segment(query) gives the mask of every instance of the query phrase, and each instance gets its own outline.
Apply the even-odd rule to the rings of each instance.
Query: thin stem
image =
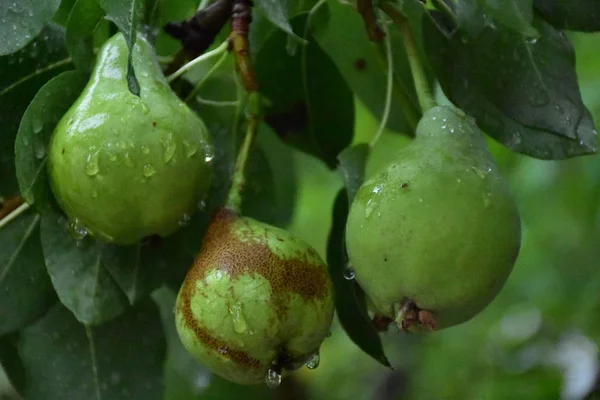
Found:
[[[240,149],[236,160],[232,178],[232,183],[226,203],[226,208],[239,213],[241,211],[242,199],[242,194],[246,179],[245,178],[245,170],[249,155],[257,133],[258,123],[258,119],[257,115],[251,115],[248,119],[248,123],[244,140]]]
[[[211,58],[219,55],[227,51],[229,45],[229,41],[225,41],[216,48],[195,58],[195,59],[184,65],[172,74],[165,79],[170,83],[177,78],[198,64]]]
[[[240,102],[238,100],[226,101],[217,100],[205,99],[201,97],[197,96],[196,97],[196,101],[200,104],[201,104],[218,107],[236,107],[238,106]]]
[[[391,108],[393,84],[393,59],[390,36],[387,28],[384,24],[383,29],[385,34],[384,38],[384,42],[386,50],[387,67],[387,79],[386,94],[384,110],[377,132],[371,141],[369,146],[373,147],[379,139],[386,127]]]
[[[184,102],[187,103],[192,100],[197,93],[210,77],[221,65],[227,58],[229,54],[228,52],[224,52],[222,55],[206,74],[202,78],[195,86],[185,99]]]
[[[360,15],[362,16],[369,39],[374,42],[381,42],[384,36],[384,32],[379,25],[377,19],[373,5],[372,0],[357,0],[357,9]]]
[[[0,230],[10,222],[15,219],[28,209],[31,207],[28,203],[24,202],[18,207],[4,217],[4,218],[0,219]]]
[[[228,194],[225,207],[234,212],[241,213],[242,195],[246,180],[245,172],[248,158],[256,137],[261,114],[260,108],[261,102],[259,87],[250,57],[248,34],[251,18],[251,11],[252,3],[246,0],[234,0],[231,31],[229,38],[235,55],[237,70],[243,86],[248,94],[248,106],[249,114],[245,137],[236,159],[232,179],[232,184]]]
[[[444,0],[433,0],[434,4],[442,9],[454,22],[455,24],[457,21],[457,17],[453,10],[450,7]]]
[[[399,30],[403,38],[405,47],[409,62],[422,113],[435,106],[435,102],[428,84],[420,58],[415,40],[406,18],[393,4],[386,2],[381,2],[380,7],[392,20]]]

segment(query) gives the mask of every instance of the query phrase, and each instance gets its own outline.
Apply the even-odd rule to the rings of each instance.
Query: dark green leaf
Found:
[[[278,26],[273,23],[264,12],[255,12],[253,15],[252,25],[249,33],[250,39],[250,49],[252,54],[256,54],[262,46],[267,38],[271,35],[274,30],[278,29]],[[290,25],[288,21],[297,15],[304,12],[308,11],[313,7],[317,0],[285,0],[277,2],[279,3],[274,7],[283,7],[287,25]],[[299,46],[302,42],[296,35],[296,38],[289,38],[294,42],[288,43],[293,47]],[[302,34],[302,32],[295,32],[298,34]]]
[[[28,107],[23,116],[15,144],[15,160],[17,176],[21,193],[28,203],[36,206],[37,210],[44,210],[49,206],[51,195],[46,173],[47,147],[55,126],[77,98],[86,84],[86,79],[79,73],[72,71],[66,71],[47,82],[38,92]]]
[[[291,55],[286,51],[287,35],[280,31],[275,31],[257,53],[256,62],[257,79],[261,85],[261,91],[269,103],[264,112],[266,121],[284,141],[303,151],[316,156],[325,162],[331,168],[335,168],[337,155],[350,143],[353,135],[354,111],[353,95],[333,63],[314,40],[308,37],[309,43],[305,46],[300,46],[295,55]],[[302,31],[307,16],[303,15],[292,20],[295,29]]]
[[[377,119],[382,117],[385,103],[387,82],[387,66],[383,44],[378,45],[369,41],[364,25],[355,8],[337,1],[328,2],[330,15],[327,28],[319,31],[315,35],[316,40],[333,61],[344,78],[358,97]],[[390,38],[392,46],[394,73],[394,88],[392,97],[391,112],[387,123],[388,128],[404,133],[412,134],[420,117],[416,94],[406,54],[401,37],[397,29],[390,29]],[[411,16],[411,21],[420,21],[416,11],[406,13]],[[327,8],[323,7],[318,14],[327,12]]]
[[[14,144],[22,115],[32,99],[42,85],[51,78],[68,68],[70,63],[64,42],[64,30],[56,25],[51,25],[44,28],[38,37],[31,43],[19,52],[0,58],[0,122],[0,144],[0,193],[5,196],[13,196],[18,194],[18,184],[15,170],[14,149]]]
[[[140,87],[131,63],[133,47],[137,38],[137,30],[143,19],[144,15],[144,10],[145,0],[99,0],[101,8],[106,12],[106,18],[114,23],[119,29],[126,39],[130,51],[127,72],[127,81],[129,89],[132,93],[139,96],[140,91]]]
[[[87,327],[79,323],[68,310],[61,305],[57,305],[41,320],[24,330],[20,337],[19,350],[26,373],[25,398],[29,400],[97,399],[126,400],[134,399],[155,400],[162,399],[163,391],[162,374],[166,348],[165,339],[157,307],[149,298],[117,319],[98,327]]]
[[[264,14],[269,21],[276,26],[293,37],[295,40],[303,42],[303,41],[294,31],[289,21],[290,17],[289,10],[286,6],[289,1],[256,0],[255,4],[258,11]]]
[[[20,0],[18,1],[4,1],[0,2],[0,55],[5,55],[13,53],[22,48],[39,34],[45,24],[50,21],[60,4],[60,0],[48,0],[40,2],[33,0]]]
[[[600,2],[597,0],[535,0],[535,6],[545,19],[555,27],[561,29],[589,32],[600,31]]]
[[[369,318],[364,293],[355,280],[347,280],[344,276],[345,271],[348,267],[344,244],[344,233],[349,207],[348,193],[343,188],[337,195],[333,211],[333,223],[328,240],[327,255],[327,261],[335,290],[335,299],[337,316],[342,326],[352,341],[366,353],[385,366],[392,368],[384,352],[380,336]]]
[[[458,22],[460,29],[467,32],[471,38],[477,37],[482,30],[487,26],[495,28],[497,23],[503,25],[499,29],[507,28],[523,35],[533,37],[539,36],[536,30],[532,25],[533,13],[533,0],[508,0],[501,2],[494,0],[479,0],[475,1],[462,1],[457,3],[456,10]]]
[[[198,242],[193,243],[191,247],[184,236],[196,236],[187,228],[183,228],[166,238],[152,237],[134,245],[128,246],[105,245],[102,252],[103,263],[106,268],[132,304],[144,298],[154,290],[162,285],[165,281],[173,282],[174,286],[179,285],[193,262],[194,254],[199,248]],[[197,227],[193,226],[189,228],[195,229]]]
[[[42,315],[55,300],[51,284],[45,266],[39,236],[39,225],[40,217],[32,211],[28,211],[8,223],[0,229],[0,336],[6,333],[20,329]]]
[[[91,73],[95,61],[94,48],[94,32],[104,13],[96,0],[78,0],[73,7],[69,15],[66,32],[67,47],[72,58],[77,68],[86,73]]]
[[[557,159],[596,152],[596,133],[589,113],[583,104],[576,77],[573,50],[567,38],[539,18],[534,19],[534,26],[540,34],[539,38],[528,39],[518,34],[486,27],[476,39],[464,42],[456,32],[446,37],[430,19],[426,17],[424,28],[429,59],[435,70],[445,93],[452,102],[477,119],[478,125],[486,132],[514,151],[545,159]]]
[[[88,236],[78,240],[70,232],[66,218],[50,209],[42,216],[41,231],[41,240],[47,269],[54,287],[60,300],[75,316],[81,322],[87,324],[99,324],[115,317],[124,312],[128,304],[127,299],[120,287],[107,269],[103,257],[103,244]]]
[[[1,337],[0,338],[0,366],[4,371],[14,389],[21,395],[23,395],[25,384],[25,373],[24,368],[18,353],[18,345],[19,333],[14,333]]]

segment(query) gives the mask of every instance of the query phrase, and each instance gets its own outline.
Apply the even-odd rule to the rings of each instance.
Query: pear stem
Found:
[[[407,19],[399,9],[393,4],[386,2],[382,2],[379,6],[392,20],[402,35],[412,74],[422,113],[436,105],[426,78],[419,54],[415,39],[409,26]]]
[[[172,74],[166,78],[169,83],[176,79],[195,66],[211,58],[219,55],[227,51],[229,46],[229,41],[225,41],[216,48],[212,50],[197,57],[191,61],[184,65]]]
[[[241,213],[242,199],[242,193],[246,182],[245,171],[250,152],[255,140],[261,115],[260,107],[261,103],[258,84],[250,57],[248,34],[251,17],[251,2],[247,0],[233,0],[233,11],[231,29],[229,40],[235,55],[237,70],[248,96],[248,106],[249,114],[245,137],[236,159],[232,179],[231,187],[229,191],[225,207],[237,213]]]

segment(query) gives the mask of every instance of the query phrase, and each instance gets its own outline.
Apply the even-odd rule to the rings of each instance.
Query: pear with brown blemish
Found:
[[[185,347],[197,359],[219,375],[231,381],[242,384],[277,383],[282,373],[302,366],[318,353],[319,347],[329,332],[334,310],[333,288],[326,266],[317,253],[308,244],[285,231],[223,209],[213,219],[205,237],[202,247],[179,292],[176,307],[176,324],[178,333]]]

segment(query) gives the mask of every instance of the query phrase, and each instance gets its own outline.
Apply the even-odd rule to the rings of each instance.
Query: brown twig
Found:
[[[18,196],[5,201],[0,207],[0,220],[7,216],[8,215],[24,203],[24,198],[23,200],[22,196]]]
[[[237,68],[245,88],[249,92],[258,92],[259,88],[251,61],[250,57],[248,36],[250,24],[252,20],[252,15],[251,11],[252,3],[250,0],[234,0],[232,7],[232,16],[230,40],[235,55]]]
[[[381,42],[385,34],[377,22],[377,17],[375,11],[373,7],[372,0],[357,0],[357,8],[363,19],[368,36],[371,41],[377,42]]]

